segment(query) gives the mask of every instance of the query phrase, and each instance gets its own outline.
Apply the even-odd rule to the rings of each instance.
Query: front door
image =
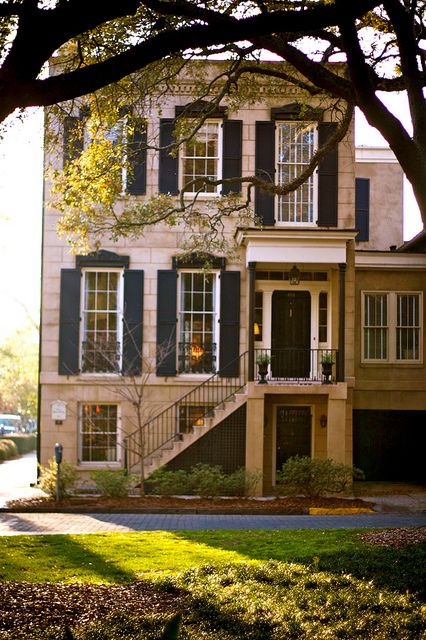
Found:
[[[311,300],[309,291],[274,291],[272,298],[272,334],[271,338],[272,356],[271,366],[273,378],[308,378],[310,374],[311,309]]]
[[[310,407],[291,406],[277,407],[276,432],[276,470],[281,470],[283,464],[290,458],[296,456],[311,456],[311,416]]]

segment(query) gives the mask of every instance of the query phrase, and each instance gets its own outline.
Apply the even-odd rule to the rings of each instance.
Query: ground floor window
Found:
[[[95,404],[83,403],[80,408],[79,429],[80,451],[80,462],[101,462],[112,463],[118,461],[117,447],[118,443],[118,405],[114,404]]]

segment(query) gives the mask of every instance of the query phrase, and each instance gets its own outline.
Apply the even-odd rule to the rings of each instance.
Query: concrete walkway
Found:
[[[45,494],[38,489],[31,487],[31,484],[36,482],[37,478],[37,467],[36,452],[31,452],[24,455],[17,459],[4,462],[0,465],[0,508],[4,508],[7,501],[41,496]]]
[[[409,513],[380,513],[360,515],[298,516],[213,515],[167,514],[98,514],[26,513],[1,513],[0,518],[0,535],[37,534],[76,534],[112,531],[120,532],[149,531],[198,530],[279,529],[277,530],[348,528],[384,528],[426,526],[426,515]]]

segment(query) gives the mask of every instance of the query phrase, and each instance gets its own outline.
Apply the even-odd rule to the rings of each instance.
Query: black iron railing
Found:
[[[180,342],[178,346],[178,369],[179,373],[198,373],[211,374],[216,372],[216,343]]]
[[[140,461],[141,457],[148,458],[163,448],[181,438],[182,433],[190,431],[197,424],[201,424],[213,413],[214,409],[220,406],[244,387],[247,381],[248,365],[248,351],[239,356],[239,375],[233,378],[222,377],[220,371],[211,376],[195,388],[181,397],[169,407],[143,425],[124,439],[126,468],[130,470]]]
[[[119,373],[120,368],[121,348],[121,344],[113,338],[101,338],[94,340],[82,341],[82,373]]]
[[[290,380],[295,381],[316,381],[324,383],[336,382],[336,366],[338,355],[338,351],[334,349],[321,349],[273,348],[271,349],[255,349],[255,380],[268,379],[272,381]]]

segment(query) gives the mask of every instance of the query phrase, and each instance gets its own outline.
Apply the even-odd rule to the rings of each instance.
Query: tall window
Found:
[[[255,341],[263,341],[263,293],[264,292],[260,291],[255,292],[254,321],[254,325],[253,329],[254,333]]]
[[[279,184],[287,184],[299,176],[309,163],[316,147],[316,124],[307,122],[282,122],[277,125],[278,140],[277,167]],[[316,175],[313,174],[297,189],[284,196],[278,196],[278,221],[284,223],[314,223],[316,218]]]
[[[420,323],[419,294],[397,294],[396,298],[397,302],[397,316],[396,339],[396,359],[401,361],[408,360],[418,360],[420,356]]]
[[[111,373],[118,372],[121,367],[122,305],[122,271],[94,271],[88,270],[83,272],[83,284],[84,288],[82,316],[83,327],[82,334],[82,359],[81,370],[85,373]]]
[[[222,132],[220,121],[207,121],[197,132],[191,140],[186,143],[183,149],[183,170],[182,185],[186,193],[195,193],[199,192],[207,194],[219,194],[220,187],[208,183],[208,179],[217,180],[221,178]]]
[[[408,362],[419,362],[421,358],[421,335],[422,319],[421,315],[422,295],[417,293],[387,292],[385,293],[364,293],[363,308],[363,359],[367,361]]]
[[[319,332],[319,343],[327,343],[328,339],[328,296],[327,292],[320,292],[319,297],[319,314],[318,318]]]
[[[84,404],[80,406],[79,429],[80,462],[118,462],[118,406],[114,404]]]
[[[365,294],[364,301],[364,358],[370,360],[386,360],[388,353],[388,329],[387,294]]]
[[[179,372],[210,373],[216,371],[216,355],[217,351],[216,334],[217,313],[216,308],[216,274],[199,272],[181,272],[180,309]]]

